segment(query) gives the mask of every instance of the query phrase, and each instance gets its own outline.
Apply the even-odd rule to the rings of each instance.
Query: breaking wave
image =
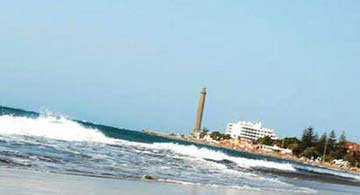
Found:
[[[76,122],[67,119],[63,117],[45,116],[41,116],[37,118],[20,117],[16,116],[8,115],[2,115],[0,118],[0,134],[5,135],[14,135],[31,136],[42,137],[46,138],[67,141],[79,141],[98,142],[102,142],[106,143],[108,138],[102,133],[95,129],[90,129],[83,126]]]
[[[232,157],[221,152],[199,147],[192,145],[183,145],[171,143],[155,143],[151,144],[132,142],[110,138],[104,135],[100,130],[86,127],[74,121],[61,117],[57,117],[45,115],[35,118],[31,118],[6,115],[2,115],[0,118],[0,134],[5,135],[10,135],[33,136],[65,141],[75,141],[94,142],[117,145],[133,145],[160,150],[167,150],[179,154],[196,158],[208,159],[216,161],[228,160],[236,163],[239,167],[249,169],[254,167],[258,167],[288,171],[295,171],[296,169],[291,165],[287,163],[280,163],[261,160],[257,160],[238,157]]]
[[[41,115],[34,115],[3,113],[0,114],[0,140],[14,140],[20,137],[29,137],[35,139],[26,139],[27,143],[33,142],[39,144],[38,137],[43,147],[48,148],[52,147],[61,151],[66,155],[65,160],[60,154],[52,156],[51,161],[65,163],[77,155],[94,161],[94,167],[101,166],[103,162],[107,165],[102,168],[106,174],[111,174],[115,169],[127,176],[135,174],[141,174],[151,169],[150,173],[157,174],[161,176],[165,175],[165,178],[159,178],[159,181],[173,182],[174,183],[179,182],[184,184],[193,183],[199,183],[212,185],[223,184],[228,184],[228,179],[229,175],[239,178],[243,178],[245,181],[232,181],[234,185],[240,182],[244,182],[242,186],[246,186],[248,181],[257,181],[249,184],[256,187],[255,183],[261,182],[263,189],[267,182],[276,185],[286,186],[287,182],[281,181],[276,178],[263,175],[259,170],[275,171],[289,174],[298,173],[303,170],[320,174],[338,175],[345,178],[350,178],[360,181],[360,175],[347,173],[316,167],[296,164],[291,162],[252,158],[247,158],[240,154],[238,155],[204,146],[174,143],[170,140],[165,141],[153,138],[148,135],[134,131],[128,131],[94,124],[82,121],[77,121],[71,120],[65,117],[52,116],[47,114]],[[19,151],[24,153],[15,153],[11,149],[0,146],[0,162],[6,163],[23,164],[27,166],[31,166],[31,158],[23,163],[21,154],[27,154],[27,150]],[[182,172],[166,171],[166,169],[179,168],[181,171],[183,164],[177,164],[181,161],[173,160],[177,158],[182,159],[192,163],[187,163],[189,173],[181,178],[185,180],[178,180],[178,175]],[[32,153],[28,155],[41,159],[39,161],[48,162],[48,154],[36,154]],[[207,180],[208,174],[215,174],[214,177],[218,179],[218,183],[212,183]],[[85,172],[90,171],[94,168],[86,169],[86,167],[76,166],[80,171]],[[192,175],[191,171],[199,171],[203,174],[200,178],[197,174]],[[106,144],[111,147],[102,147],[100,153],[98,144]],[[167,165],[163,158],[177,163]],[[71,162],[68,166],[69,170],[73,170],[74,166]],[[162,165],[160,174],[157,172],[159,168],[157,164]],[[154,166],[147,170],[142,165]],[[129,171],[133,169],[139,169],[139,172]],[[199,177],[193,180],[189,179],[192,177]],[[42,139],[49,140],[45,142],[41,142]],[[289,184],[289,188],[295,188],[295,187]],[[222,179],[223,174],[228,175]],[[116,159],[116,155],[122,158]],[[168,179],[166,173],[171,176]],[[9,156],[15,157],[12,160]],[[47,166],[44,163],[40,166]],[[72,143],[75,143],[74,149]],[[102,161],[98,164],[96,161]]]
[[[272,162],[264,160],[258,160],[239,157],[233,157],[223,153],[223,152],[211,150],[206,148],[200,148],[193,145],[188,146],[170,143],[156,143],[153,145],[159,149],[169,150],[179,154],[190,156],[197,158],[208,159],[216,161],[220,161],[227,160],[236,163],[239,167],[247,169],[258,167],[272,169],[277,169],[285,171],[296,171],[296,169],[291,165],[287,163],[282,163]]]

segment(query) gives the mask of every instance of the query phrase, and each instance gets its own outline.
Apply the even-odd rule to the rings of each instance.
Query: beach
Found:
[[[0,167],[0,194],[15,195],[30,195],[34,194],[39,195],[80,195],[85,194],[89,195],[96,194],[102,194],[113,195],[117,194],[126,195],[166,195],[170,194],[175,195],[215,195],[219,194],[230,195],[257,195],[264,194],[263,190],[247,188],[238,188],[218,186],[194,185],[167,183],[157,181],[137,180],[127,180],[107,178],[93,177],[74,175],[58,174],[40,171],[28,170]],[[292,192],[292,194],[322,194],[333,195],[340,193],[336,190],[342,186],[334,185],[325,185],[321,183],[310,183],[306,184],[317,186],[318,189],[311,192]],[[352,194],[356,193],[357,187],[346,187],[346,189],[341,191],[341,194]],[[285,192],[273,190],[267,190],[266,194],[282,195],[289,194],[289,191]]]
[[[131,195],[166,195],[170,194],[175,195],[179,194],[204,195],[226,194],[230,195],[235,194],[254,194],[252,195],[262,194],[261,191],[248,189],[235,189],[223,187],[213,187],[197,185],[186,185],[169,183],[165,183],[154,181],[148,181],[122,180],[116,179],[71,175],[57,174],[45,172],[6,168],[2,167],[0,170],[0,194],[15,195],[26,195],[35,194],[39,195],[60,194],[78,195],[83,194],[105,194],[110,195],[114,194]],[[271,194],[279,194],[278,192],[270,193]]]
[[[60,117],[46,116],[31,112],[7,108],[3,108],[3,113],[0,117],[1,124],[0,133],[0,194],[151,194],[192,194],[196,195],[209,194],[340,194],[358,194],[360,189],[360,175],[276,158],[213,146],[171,139],[161,136],[157,136],[138,131],[134,131]]]
[[[360,90],[360,85],[356,84],[360,73],[360,22],[360,1],[125,1],[3,1],[0,7],[2,26],[0,34],[0,71],[0,195],[257,195],[295,195],[299,194],[334,195],[360,195]]]

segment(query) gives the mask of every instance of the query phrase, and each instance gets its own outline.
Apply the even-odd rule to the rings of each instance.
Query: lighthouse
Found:
[[[201,127],[203,114],[205,102],[206,92],[206,88],[202,88],[201,93],[200,91],[200,96],[196,118],[194,127],[192,135],[197,137],[201,131]]]

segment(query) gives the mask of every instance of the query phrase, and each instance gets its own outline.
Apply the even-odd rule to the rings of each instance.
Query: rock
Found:
[[[148,175],[144,175],[143,178],[149,180],[156,180],[156,178],[152,176]]]

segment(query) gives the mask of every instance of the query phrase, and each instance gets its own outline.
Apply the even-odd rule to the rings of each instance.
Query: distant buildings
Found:
[[[272,146],[260,144],[257,146],[258,151],[259,150],[265,151],[268,152],[275,152],[286,155],[292,155],[292,153],[293,153],[291,149],[283,148],[278,147],[277,145]]]
[[[345,141],[344,145],[347,150],[348,153],[356,153],[360,151],[360,148],[358,144],[353,142]]]
[[[261,138],[268,136],[273,139],[277,139],[274,130],[270,129],[264,128],[261,123],[255,123],[243,121],[239,121],[238,123],[228,123],[226,131],[226,134],[229,134],[232,138],[236,138],[240,137],[243,140],[251,141],[255,141]]]
[[[341,167],[349,167],[350,165],[351,164],[347,161],[342,159],[335,159],[331,161],[331,163]]]

